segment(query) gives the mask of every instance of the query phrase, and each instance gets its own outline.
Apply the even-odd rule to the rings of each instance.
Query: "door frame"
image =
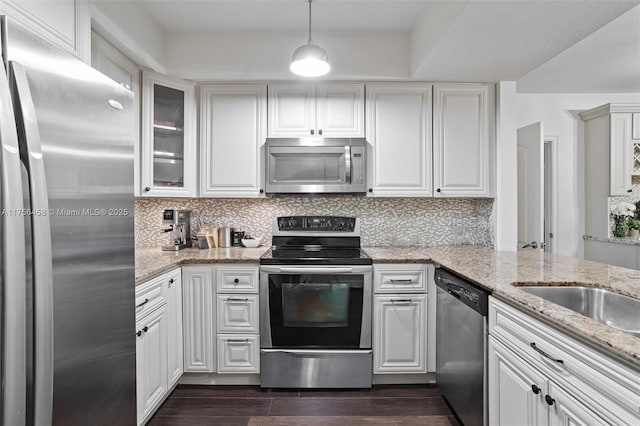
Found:
[[[551,190],[549,195],[550,205],[549,215],[551,219],[551,226],[548,228],[553,237],[549,239],[547,234],[544,240],[548,248],[548,252],[553,254],[557,253],[558,238],[557,229],[558,207],[557,209],[558,179],[557,175],[558,165],[558,137],[555,135],[544,135],[543,140],[544,145],[549,146],[551,155],[550,170],[551,174],[549,186]],[[545,218],[547,214],[545,210]],[[545,222],[545,230],[547,228]]]

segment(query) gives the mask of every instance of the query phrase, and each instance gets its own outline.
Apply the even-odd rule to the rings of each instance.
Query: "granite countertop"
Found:
[[[640,339],[521,290],[517,287],[524,284],[545,285],[579,285],[600,287],[640,299],[640,271],[633,270],[569,257],[545,254],[537,251],[497,252],[486,246],[457,246],[427,247],[363,247],[376,263],[435,263],[447,268],[489,290],[499,299],[509,302],[522,310],[550,323],[595,347],[632,365],[640,369]],[[197,249],[187,249],[176,252],[163,252],[159,249],[136,249],[136,284],[183,264],[212,263],[258,263],[260,257],[269,247],[261,247],[256,249],[234,248],[201,250]]]
[[[633,239],[629,237],[625,238],[617,238],[613,237],[609,238],[604,238],[588,235],[583,235],[583,239],[589,241],[596,241],[617,244],[635,246],[640,246],[640,239]]]
[[[266,246],[262,246],[257,248],[242,248],[238,247],[206,249],[189,248],[177,251],[162,251],[161,248],[135,248],[135,280],[137,285],[162,274],[181,265],[190,264],[225,263],[253,263],[258,264],[260,256],[270,248]]]

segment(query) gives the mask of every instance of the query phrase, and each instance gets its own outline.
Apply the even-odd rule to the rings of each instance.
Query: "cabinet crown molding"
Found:
[[[608,103],[595,108],[579,113],[580,118],[584,121],[587,121],[601,116],[606,115],[613,113],[636,113],[640,112],[640,103],[636,103],[614,104]]]

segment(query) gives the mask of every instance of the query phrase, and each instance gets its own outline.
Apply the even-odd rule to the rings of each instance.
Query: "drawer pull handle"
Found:
[[[554,358],[544,351],[537,347],[535,343],[533,342],[529,344],[534,350],[550,360],[560,364],[564,364],[563,360]]]
[[[143,302],[137,305],[136,304],[136,309],[141,307],[148,303],[149,301],[149,300],[147,297]]]
[[[141,336],[144,331],[145,334],[148,330],[148,327],[146,326],[144,327],[143,328],[143,329],[136,332],[136,336],[139,337]]]
[[[245,303],[249,301],[249,299],[247,298],[234,298],[230,297],[225,300],[228,302],[243,302]]]
[[[539,393],[540,395],[541,389],[536,385],[534,383],[531,387],[532,390],[534,394],[538,395]]]
[[[390,280],[392,284],[409,284],[413,283],[413,280],[411,279],[392,279]]]
[[[249,341],[249,339],[227,339],[227,342],[230,343],[248,343]]]
[[[549,395],[545,395],[545,400],[549,406],[551,406],[555,403],[555,399],[554,399]]]
[[[412,299],[391,299],[391,303],[412,303]]]
[[[239,283],[239,279],[237,278],[236,278],[232,281],[236,284]]]

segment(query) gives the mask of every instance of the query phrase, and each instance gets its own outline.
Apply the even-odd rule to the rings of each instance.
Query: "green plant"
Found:
[[[640,230],[640,219],[635,219],[631,218],[627,220],[627,225],[629,229],[631,229]]]

